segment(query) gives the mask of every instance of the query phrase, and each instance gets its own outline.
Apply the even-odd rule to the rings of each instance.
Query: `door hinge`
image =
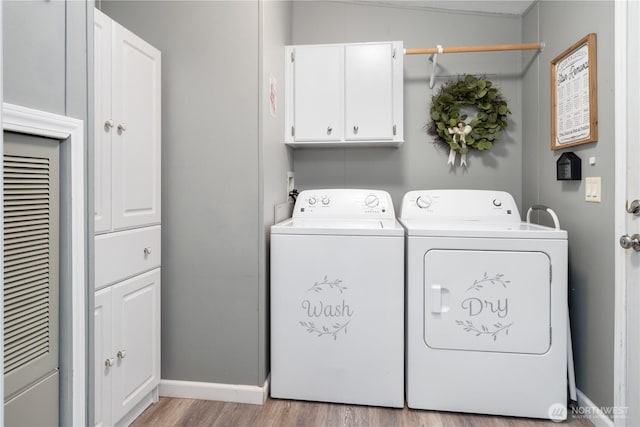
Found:
[[[294,137],[295,135],[295,130],[294,126],[291,126],[291,136]]]
[[[396,125],[394,124],[392,129],[394,137],[395,135],[396,137],[396,131],[397,133],[396,129]]]
[[[396,57],[396,48],[393,48],[392,53],[392,58],[395,59]]]
[[[290,55],[291,61],[292,62],[296,61],[295,60],[295,50],[292,50]]]

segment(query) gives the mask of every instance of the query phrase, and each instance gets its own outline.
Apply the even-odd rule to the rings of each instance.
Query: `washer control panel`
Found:
[[[376,190],[344,189],[324,189],[322,190],[305,190],[298,195],[293,214],[293,218],[324,218],[347,219],[395,219],[395,214],[391,197],[386,191]]]
[[[520,215],[514,199],[510,194],[502,191],[474,190],[424,190],[407,192],[403,200],[400,218],[405,219],[437,218],[455,220],[494,221],[520,221]]]

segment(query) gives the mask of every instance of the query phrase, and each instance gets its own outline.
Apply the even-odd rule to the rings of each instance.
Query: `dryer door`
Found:
[[[550,319],[550,290],[551,282],[550,259],[544,252],[516,251],[490,251],[435,249],[427,252],[424,257],[424,341],[430,348],[474,351],[542,354],[547,352],[551,346]]]

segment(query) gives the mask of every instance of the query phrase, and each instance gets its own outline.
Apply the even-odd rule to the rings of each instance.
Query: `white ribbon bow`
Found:
[[[472,130],[471,126],[467,125],[463,122],[459,122],[457,126],[458,127],[448,128],[448,132],[453,135],[453,141],[456,142],[456,137],[458,137],[458,143],[462,146],[461,160],[460,162],[461,166],[465,167],[467,166],[466,159],[466,142],[465,138]],[[451,147],[447,164],[454,165],[456,156],[456,151]]]

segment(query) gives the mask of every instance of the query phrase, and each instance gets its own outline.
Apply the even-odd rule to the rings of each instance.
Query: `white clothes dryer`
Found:
[[[396,220],[391,197],[385,191],[336,189],[302,191],[297,199],[292,218],[271,227],[271,397],[278,398],[395,407],[404,407],[404,229]]]
[[[567,413],[567,233],[556,225],[555,229],[521,221],[516,203],[509,193],[494,191],[447,190],[411,191],[404,196],[400,219],[407,231],[407,368],[406,389],[408,406],[412,408],[539,418],[564,419]]]

